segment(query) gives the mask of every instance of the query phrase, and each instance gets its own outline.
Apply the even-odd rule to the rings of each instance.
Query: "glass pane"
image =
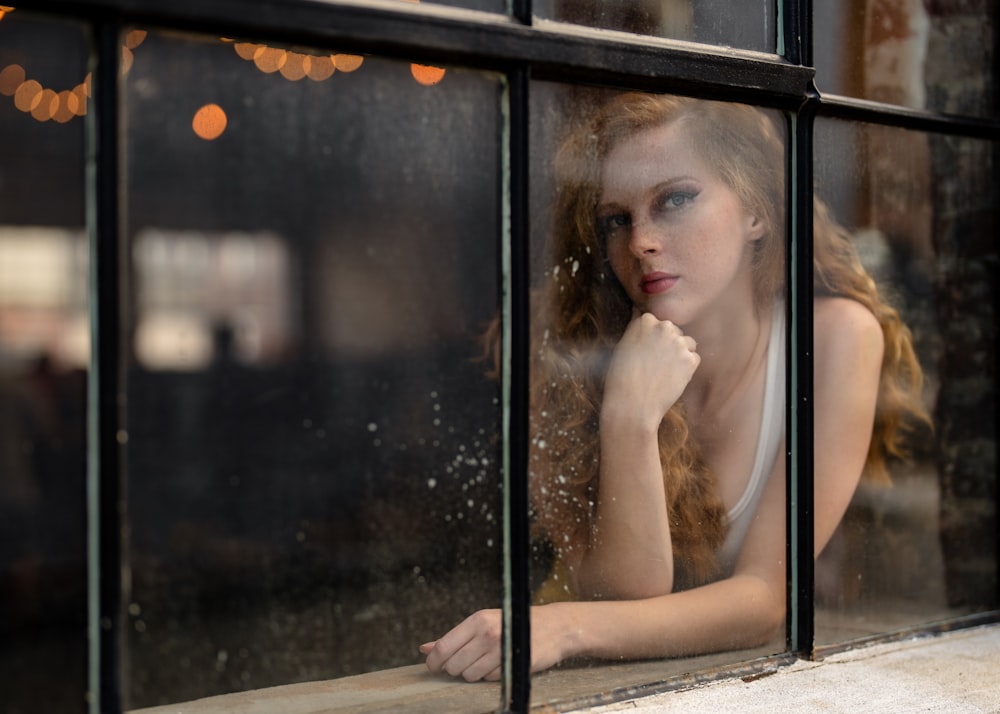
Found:
[[[902,323],[886,332],[886,362],[881,375],[882,390],[872,438],[884,448],[894,433],[906,455],[870,462],[842,524],[817,564],[817,634],[820,644],[860,638],[997,607],[996,496],[996,383],[995,340],[996,190],[995,147],[986,142],[827,119],[817,126],[816,189],[869,273],[875,278],[886,325]],[[817,276],[818,292],[847,294],[850,288],[821,287]],[[892,419],[898,418],[903,429],[892,431]],[[816,236],[829,224],[819,219]],[[880,476],[878,464],[888,466],[888,473]],[[922,385],[910,378],[922,375]]]
[[[536,0],[532,8],[539,17],[599,28],[771,53],[775,52],[776,25],[774,0],[758,0],[736,3],[720,0]]]
[[[822,91],[916,108],[959,114],[989,116],[995,108],[995,83],[993,54],[996,47],[996,3],[979,0],[957,0],[949,2],[925,2],[921,0],[852,0],[846,3],[815,3],[813,7],[817,83]]]
[[[535,279],[531,477],[534,559],[533,657],[562,665],[535,677],[532,690],[537,704],[640,684],[783,651],[785,598],[784,403],[785,123],[782,117],[750,106],[644,94],[616,95],[539,82],[533,89],[533,259]],[[551,649],[566,640],[575,643],[566,650]]]
[[[84,226],[84,138],[86,43],[80,26],[36,19],[21,11],[0,13],[0,347],[0,684],[4,712],[58,711],[81,712],[85,710],[87,609],[85,480],[86,476],[86,385],[89,357],[86,236]]]
[[[135,58],[126,76],[130,346],[128,365],[128,510],[131,589],[127,594],[127,704],[145,707],[276,685],[327,680],[392,668],[401,677],[427,672],[418,646],[439,637],[468,612],[502,602],[499,385],[480,358],[479,336],[499,309],[500,82],[493,76],[313,50],[287,51],[265,45],[134,32],[126,36]],[[386,694],[389,679],[365,680],[368,698]],[[495,709],[501,693],[495,685],[474,692]],[[331,708],[348,696],[327,682]]]

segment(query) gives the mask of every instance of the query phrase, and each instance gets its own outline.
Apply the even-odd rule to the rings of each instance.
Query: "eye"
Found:
[[[657,200],[658,209],[669,211],[679,209],[684,207],[696,198],[697,193],[690,191],[673,190],[667,191],[660,195]]]
[[[627,230],[631,225],[631,217],[626,213],[616,213],[598,217],[598,227],[601,235],[605,241]]]

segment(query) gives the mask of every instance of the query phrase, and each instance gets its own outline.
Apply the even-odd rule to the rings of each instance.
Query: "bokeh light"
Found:
[[[132,30],[126,34],[124,46],[130,50],[133,50],[140,45],[146,39],[147,33],[145,30]]]
[[[362,56],[346,54],[335,54],[333,58],[337,70],[343,72],[352,72],[358,69],[363,63],[364,58]]]
[[[23,112],[31,112],[41,100],[42,87],[40,83],[34,80],[26,80],[19,85],[16,90],[14,96],[14,103],[16,108]]]
[[[28,78],[26,70],[20,64],[9,64],[0,71],[0,95],[12,97],[15,107],[40,122],[53,121],[60,123],[66,123],[77,117],[86,116],[88,98],[91,94],[91,73],[87,74],[82,82],[71,89],[61,90],[45,87],[36,80]],[[145,39],[147,35],[146,31],[135,30],[126,34],[121,50],[121,70],[123,74],[132,66],[134,58],[131,48],[139,46]],[[4,13],[14,9],[6,6],[0,6],[0,20]]]
[[[253,43],[241,42],[239,43],[234,43],[234,49],[239,57],[245,60],[249,61],[253,60],[255,52],[261,45]]]
[[[0,71],[0,95],[12,97],[16,108],[39,121],[69,122],[72,118],[86,116],[88,99],[91,95],[91,73],[87,74],[82,82],[69,90],[51,89],[28,77],[25,68],[18,64],[9,64]],[[337,72],[349,73],[358,70],[364,63],[364,56],[342,53],[317,55],[285,50],[258,43],[240,42],[220,37],[221,42],[231,43],[240,58],[253,62],[260,71],[268,74],[279,73],[287,80],[298,81],[306,77],[317,82],[327,80]],[[210,104],[199,110],[193,121],[193,127],[197,135],[207,140],[218,138],[225,130],[228,121],[225,112],[218,105]],[[131,69],[135,60],[133,51],[147,39],[147,30],[131,30],[123,36],[120,71],[123,75]],[[421,85],[435,85],[446,75],[444,68],[415,64],[411,64],[411,74]],[[0,5],[0,18],[15,8]]]
[[[297,81],[302,79],[307,75],[308,69],[308,65],[311,64],[311,58],[307,55],[295,52],[287,52],[285,61],[279,70],[282,76],[291,81]]]
[[[58,104],[56,109],[52,116],[52,120],[58,123],[65,123],[77,116],[79,100],[76,94],[69,90],[63,90],[57,94]]]
[[[442,68],[416,64],[411,64],[411,73],[415,80],[423,85],[428,86],[436,84],[444,77],[446,70]]]
[[[81,83],[75,87],[71,92],[77,101],[69,104],[77,117],[86,115],[87,99],[89,95],[89,86],[85,83]]]
[[[33,103],[31,113],[33,118],[41,122],[50,120],[56,112],[59,102],[58,95],[54,90],[47,88],[43,88],[38,94],[36,99]]]
[[[25,81],[26,77],[23,67],[17,64],[10,64],[0,71],[0,94],[7,96],[13,96],[20,85]]]
[[[287,52],[282,50],[265,46],[260,46],[254,51],[253,60],[258,69],[265,73],[273,73],[278,71],[284,65],[287,60]]]
[[[212,103],[202,106],[195,114],[192,121],[192,127],[196,135],[202,139],[210,141],[218,138],[226,130],[228,120],[224,110],[217,104]]]
[[[307,71],[307,76],[314,81],[322,81],[327,79],[333,75],[337,69],[333,57],[329,56],[311,56],[309,65]]]
[[[121,58],[120,73],[123,75],[127,73],[132,67],[134,60],[134,56],[131,50],[126,46],[121,47]]]

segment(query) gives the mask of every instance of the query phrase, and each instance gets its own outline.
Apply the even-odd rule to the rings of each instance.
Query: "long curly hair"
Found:
[[[785,164],[782,122],[765,111],[745,105],[663,95],[629,93],[616,96],[568,136],[558,152],[554,166],[556,189],[547,259],[548,270],[534,298],[530,471],[532,513],[536,536],[549,540],[558,559],[588,545],[599,481],[598,421],[606,369],[612,352],[630,320],[632,305],[608,265],[596,219],[602,164],[613,148],[636,133],[673,122],[683,122],[685,134],[701,157],[739,197],[745,207],[768,227],[764,236],[755,243],[752,263],[755,308],[763,315],[783,295],[785,280]],[[838,227],[818,202],[815,223],[816,294],[850,296],[870,309],[882,325],[886,345],[876,422],[865,471],[884,479],[886,455],[902,455],[900,436],[910,415],[925,418],[919,395],[922,375],[908,331],[895,310],[881,300],[875,284],[862,267],[846,232]],[[674,554],[676,588],[690,587],[717,577],[716,554],[726,536],[727,521],[713,475],[706,468],[680,402],[667,413],[659,429],[659,448]]]

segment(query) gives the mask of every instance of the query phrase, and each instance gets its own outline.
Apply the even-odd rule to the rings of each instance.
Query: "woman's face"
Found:
[[[614,147],[602,167],[601,194],[597,213],[598,229],[606,241],[606,253],[612,270],[636,308],[684,327],[740,305],[744,306],[753,300],[751,261],[753,243],[764,235],[763,223],[748,212],[737,196],[696,153],[687,137],[684,123],[676,121],[632,135]]]

